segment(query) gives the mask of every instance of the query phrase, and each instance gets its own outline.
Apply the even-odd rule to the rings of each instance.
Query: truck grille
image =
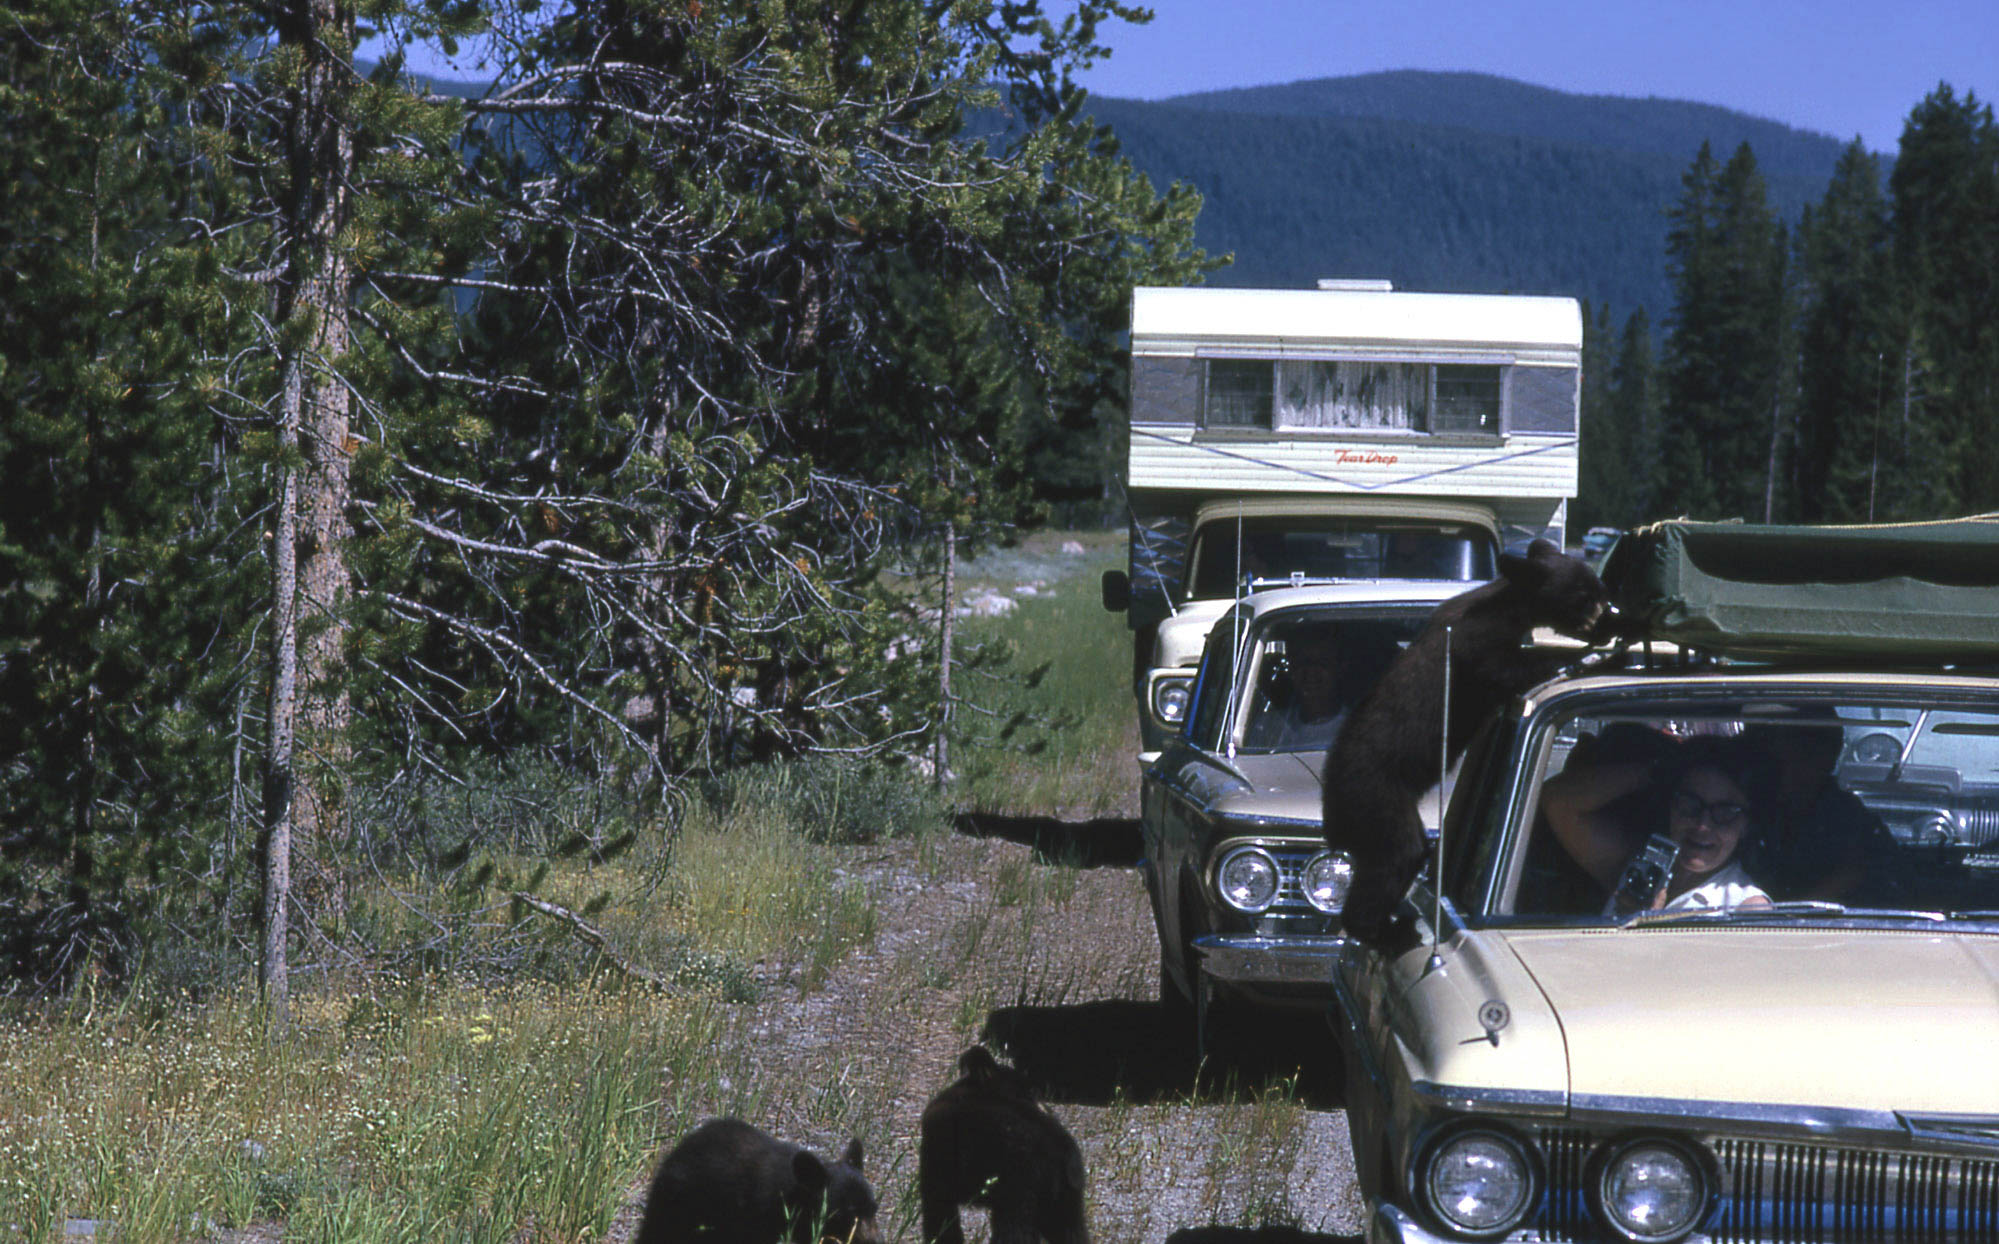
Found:
[[[1780,1244],[1999,1244],[1999,1161],[1945,1156],[1889,1153],[1757,1141],[1721,1140],[1712,1146],[1722,1170],[1721,1205],[1708,1234],[1718,1244],[1771,1240]],[[1545,1129],[1540,1133],[1550,1187],[1538,1224],[1548,1240],[1585,1240],[1602,1236],[1591,1216],[1584,1193],[1586,1164],[1595,1143],[1588,1134],[1570,1129]]]

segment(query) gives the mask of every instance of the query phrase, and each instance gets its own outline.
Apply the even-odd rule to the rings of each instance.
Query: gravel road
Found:
[[[981,1040],[1026,1072],[1079,1141],[1089,1171],[1091,1223],[1094,1240],[1279,1244],[1352,1239],[1362,1223],[1329,1034],[1319,1017],[1275,1020],[1259,1031],[1255,1053],[1197,1075],[1189,1035],[1168,1025],[1157,1000],[1157,946],[1135,857],[1137,823],[1113,818],[1067,824],[1052,818],[965,819],[957,833],[843,851],[838,866],[853,884],[868,886],[881,916],[872,943],[850,954],[817,990],[801,990],[796,969],[769,965],[761,1001],[732,1009],[722,1099],[682,1101],[698,1113],[735,1112],[824,1151],[836,1151],[849,1133],[863,1137],[890,1239],[917,1240],[913,1182],[917,1120],[928,1097],[952,1077],[956,1055]],[[984,1239],[984,1222],[974,1214],[973,1239]],[[630,1231],[636,1203],[614,1236]]]

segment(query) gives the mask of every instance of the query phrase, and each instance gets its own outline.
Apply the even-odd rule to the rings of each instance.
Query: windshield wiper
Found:
[[[1947,917],[1943,912],[1877,908],[1849,908],[1837,902],[1825,900],[1793,900],[1761,905],[1640,912],[1624,921],[1625,926],[1669,925],[1679,923],[1747,921],[1800,916],[1940,922],[1946,919],[1999,919],[1999,911],[1976,913],[1952,913]]]

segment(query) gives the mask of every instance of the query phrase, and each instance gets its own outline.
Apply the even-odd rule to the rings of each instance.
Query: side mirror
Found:
[[[1101,595],[1104,608],[1111,612],[1126,612],[1129,606],[1131,595],[1130,581],[1127,572],[1113,569],[1104,571],[1101,580]]]

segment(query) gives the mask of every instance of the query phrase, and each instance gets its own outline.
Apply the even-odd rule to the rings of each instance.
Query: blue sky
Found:
[[[1908,111],[1942,80],[1989,103],[1999,96],[1999,0],[1369,0],[1156,0],[1150,27],[1113,26],[1104,33],[1115,54],[1083,80],[1095,93],[1146,98],[1212,89],[1407,68],[1485,72],[1578,93],[1679,98],[1717,104],[1845,139],[1860,135],[1872,150],[1893,152]]]
[[[1083,80],[1095,93],[1152,99],[1180,93],[1399,69],[1472,70],[1579,93],[1671,97],[1721,105],[1845,139],[1860,135],[1873,150],[1893,153],[1907,112],[1942,80],[1989,103],[1999,99],[1999,0],[1367,0],[1154,0],[1155,20],[1144,28],[1115,23],[1101,32],[1115,53]],[[456,77],[446,66],[415,57],[418,67]]]

